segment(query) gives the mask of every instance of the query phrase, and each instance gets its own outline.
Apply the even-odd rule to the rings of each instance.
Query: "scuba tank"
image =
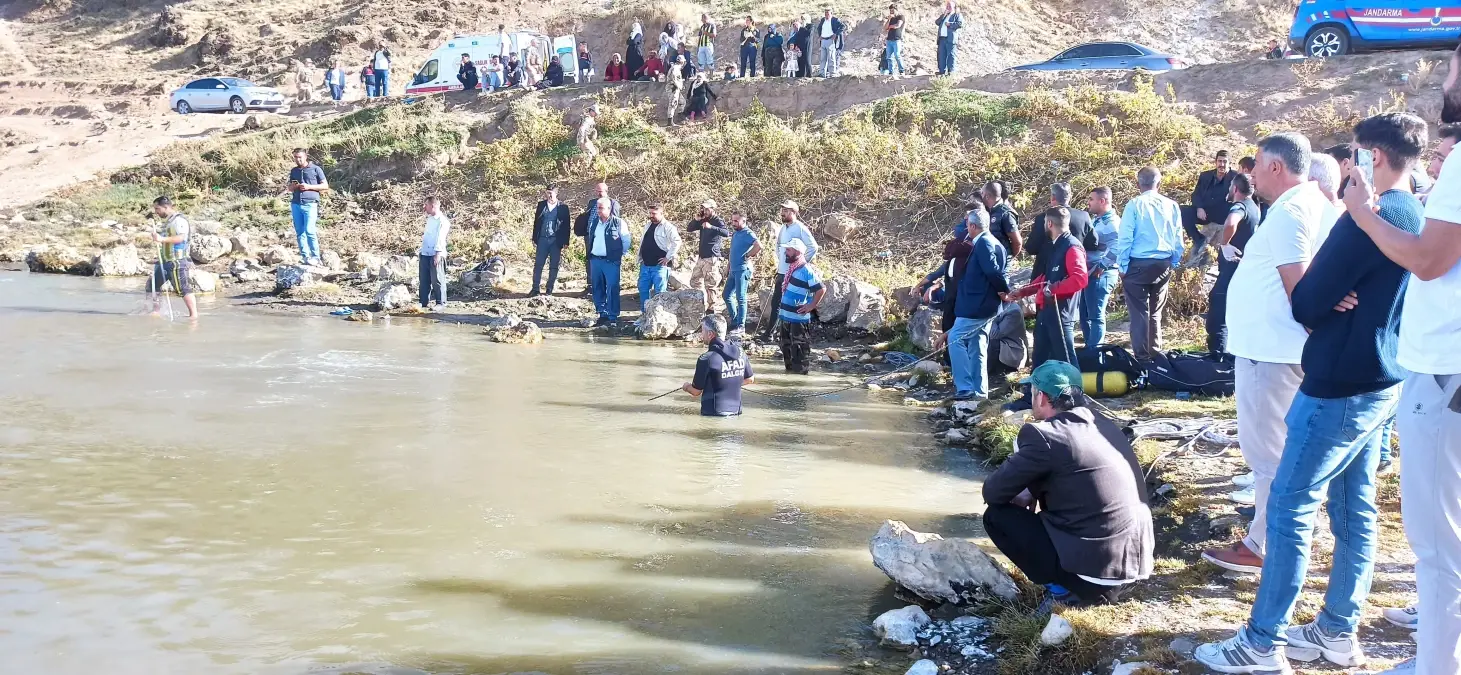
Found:
[[[1122,397],[1130,391],[1130,384],[1126,373],[1118,371],[1105,371],[1103,372],[1086,372],[1082,374],[1083,386],[1084,393],[1093,397]]]

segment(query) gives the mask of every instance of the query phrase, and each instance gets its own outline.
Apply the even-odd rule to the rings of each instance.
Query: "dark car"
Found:
[[[1009,68],[1016,71],[1103,70],[1132,70],[1165,71],[1185,67],[1185,63],[1176,57],[1158,52],[1138,44],[1126,42],[1093,42],[1070,48],[1047,61]]]

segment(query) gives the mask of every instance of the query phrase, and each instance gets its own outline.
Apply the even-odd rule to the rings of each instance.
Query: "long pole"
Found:
[[[670,395],[683,390],[678,387],[674,389],[648,399],[648,401],[654,401],[669,395]]]

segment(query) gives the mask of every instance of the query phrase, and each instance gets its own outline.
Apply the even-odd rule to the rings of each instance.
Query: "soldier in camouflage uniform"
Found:
[[[665,81],[666,85],[664,94],[665,100],[667,121],[670,126],[674,126],[674,119],[676,111],[681,105],[685,84],[685,80],[683,68],[685,64],[685,58],[681,54],[667,70]]]

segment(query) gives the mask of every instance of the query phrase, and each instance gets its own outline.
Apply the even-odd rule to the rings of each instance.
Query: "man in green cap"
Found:
[[[1116,424],[1087,407],[1080,370],[1065,361],[1050,360],[1038,366],[1030,377],[1033,421],[1019,430],[1015,452],[983,484],[983,497],[987,505],[982,521],[991,541],[1033,582],[1047,587],[1044,608],[1055,602],[1068,606],[1115,602],[1129,585],[1150,576],[1153,566],[1154,533],[1144,475],[1128,439]]]

